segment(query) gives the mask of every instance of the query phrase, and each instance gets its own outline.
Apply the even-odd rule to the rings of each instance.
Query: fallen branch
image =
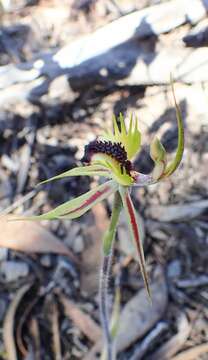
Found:
[[[66,74],[73,91],[100,84],[106,86],[112,83],[119,83],[129,85],[168,84],[170,72],[174,73],[175,77],[181,81],[187,82],[204,81],[208,80],[208,48],[194,50],[181,48],[177,51],[170,49],[157,53],[153,47],[147,46],[142,43],[138,44],[138,39],[143,39],[151,35],[158,35],[169,31],[187,22],[194,24],[206,16],[206,12],[208,8],[208,1],[192,0],[191,5],[185,0],[174,0],[144,9],[122,17],[88,35],[84,36],[64,47],[56,52],[43,55],[31,62],[15,65],[11,64],[0,68],[0,106],[8,102],[24,100],[35,102],[44,94],[48,92],[50,83],[57,77]]]

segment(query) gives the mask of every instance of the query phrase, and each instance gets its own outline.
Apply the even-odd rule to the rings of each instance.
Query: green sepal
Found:
[[[169,176],[176,170],[180,163],[181,162],[184,150],[184,130],[182,117],[180,109],[176,101],[175,95],[173,81],[171,77],[171,84],[174,101],[176,111],[176,115],[178,128],[178,142],[176,154],[174,160],[168,165],[167,166],[162,177],[167,177]]]
[[[100,165],[89,165],[87,166],[82,166],[71,169],[58,175],[45,180],[39,183],[37,186],[47,183],[51,181],[58,180],[66,177],[81,176],[102,176],[110,178],[111,176],[109,170],[104,167],[103,167]]]
[[[145,261],[143,247],[141,240],[140,231],[137,220],[136,213],[135,209],[129,194],[128,188],[120,186],[119,189],[120,194],[122,199],[124,209],[126,216],[127,222],[132,240],[132,241],[135,245],[137,251],[140,268],[141,273],[143,278],[145,287],[147,291],[147,293],[150,299],[151,299],[151,294],[149,284],[148,276],[147,274]]]
[[[38,216],[20,217],[14,220],[42,220],[65,219],[71,219],[78,218],[89,210],[95,205],[113,193],[118,190],[118,185],[112,180],[109,181],[104,183],[105,184],[100,185],[84,194],[63,204],[48,212],[44,214]]]

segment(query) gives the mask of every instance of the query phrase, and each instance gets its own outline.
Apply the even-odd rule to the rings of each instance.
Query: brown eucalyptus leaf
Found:
[[[148,360],[156,360],[154,359],[167,360],[172,359],[172,356],[176,354],[182,347],[185,343],[189,335],[191,330],[191,326],[187,318],[186,314],[181,312],[178,316],[177,320],[176,321],[178,333],[172,337],[168,341],[163,344],[149,357],[148,356]]]
[[[61,333],[59,321],[59,311],[58,306],[55,300],[56,299],[52,299],[51,304],[51,320],[52,330],[53,348],[54,356],[55,360],[60,360],[62,359],[61,340]]]
[[[84,231],[85,244],[86,244],[85,250],[82,256],[81,267],[81,287],[82,291],[85,291],[89,295],[96,293],[98,289],[99,279],[99,271],[101,262],[102,250],[101,252],[102,246],[102,242],[103,235],[108,225],[109,220],[107,214],[105,207],[103,203],[99,203],[92,208],[92,212],[94,216],[94,225],[87,227]]]
[[[140,290],[125,306],[121,314],[119,324],[119,329],[116,342],[117,346],[117,351],[123,351],[136,341],[145,335],[158,321],[162,316],[166,308],[167,304],[167,287],[162,269],[158,267],[156,270],[155,279],[151,286],[152,304],[150,302],[145,289]]]
[[[196,201],[181,205],[180,204],[167,206],[151,206],[147,211],[147,215],[154,219],[156,219],[163,222],[175,221],[188,220],[195,218],[202,214],[208,207],[208,200],[202,200],[200,201]]]
[[[116,340],[117,353],[123,351],[136,341],[143,337],[158,321],[163,315],[165,311],[167,304],[168,298],[167,287],[163,271],[160,266],[155,270],[155,275],[150,287],[152,296],[152,303],[151,305],[145,289],[145,288],[139,291],[124,307],[121,313],[119,321],[119,328]],[[96,344],[92,348],[85,356],[82,360],[97,360],[97,353],[101,352],[103,344],[101,337]]]
[[[78,306],[78,305],[71,301],[65,296],[63,294],[59,294],[59,298],[64,308],[64,311],[65,315],[69,317],[73,322],[80,330],[90,341],[95,342],[99,340],[102,335],[102,333],[101,329],[90,316],[82,311]]]
[[[192,348],[184,351],[180,353],[171,359],[174,360],[194,360],[198,359],[198,357],[206,353],[208,353],[208,343],[204,343],[204,344],[199,345]]]
[[[30,284],[26,284],[21,287],[16,293],[14,298],[10,304],[7,311],[4,321],[3,328],[3,338],[5,347],[7,354],[7,359],[10,360],[18,360],[17,352],[16,347],[14,335],[14,327],[15,317],[16,311],[21,300],[30,287]]]
[[[0,237],[0,246],[12,249],[18,251],[29,253],[53,253],[65,255],[69,256],[72,260],[77,262],[75,257],[65,245],[54,235],[46,229],[40,225],[36,223],[29,221],[11,221],[12,217],[2,217],[0,220],[0,226],[1,230]]]

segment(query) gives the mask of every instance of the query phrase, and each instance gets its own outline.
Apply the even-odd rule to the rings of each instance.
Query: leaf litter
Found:
[[[126,243],[116,245],[114,262],[119,265],[121,274],[122,308],[125,314],[132,310],[138,323],[129,315],[124,318],[130,323],[125,342],[119,356],[119,360],[130,358],[162,320],[167,323],[167,331],[151,342],[143,355],[143,360],[159,352],[170,359],[207,359],[207,297],[206,293],[207,275],[207,166],[208,155],[207,142],[207,83],[190,85],[177,84],[177,92],[188,129],[186,151],[181,168],[175,177],[160,185],[134,191],[132,195],[138,214],[143,219],[145,237],[144,244],[147,255],[147,267],[151,275],[160,263],[165,277],[162,294],[155,294],[157,300],[161,295],[161,303],[150,311],[149,305],[143,293],[141,278],[138,278],[138,267]],[[41,188],[41,194],[33,187],[39,182],[77,165],[82,157],[82,150],[87,141],[98,134],[103,124],[110,125],[112,113],[138,111],[141,129],[145,134],[145,142],[149,143],[156,127],[162,135],[162,141],[171,149],[174,144],[173,116],[168,89],[158,86],[147,86],[144,91],[139,87],[123,86],[121,81],[119,85],[98,89],[88,89],[83,92],[63,94],[59,88],[60,97],[44,95],[40,109],[34,104],[18,103],[5,112],[0,110],[0,175],[0,209],[20,213],[27,211],[40,213],[90,189],[88,180],[61,180],[60,184],[48,184]],[[45,307],[39,301],[31,310],[31,319],[24,327],[23,341],[25,346],[25,336],[34,339],[37,358],[42,353],[45,359],[60,355],[59,344],[54,351],[47,343],[55,336],[60,341],[61,355],[72,359],[87,358],[92,360],[98,343],[97,335],[90,338],[85,326],[89,319],[99,328],[98,304],[96,295],[98,286],[100,255],[100,238],[108,221],[110,206],[109,202],[101,209],[95,208],[94,218],[87,215],[81,222],[76,222],[78,230],[72,241],[76,242],[76,237],[81,235],[84,240],[79,256],[75,256],[66,239],[72,228],[70,223],[58,222],[44,225],[15,222],[13,230],[10,223],[1,218],[0,245],[9,249],[4,260],[19,262],[18,253],[22,252],[21,261],[29,265],[29,274],[14,281],[1,281],[1,299],[7,310],[5,318],[7,325],[3,328],[4,346],[1,353],[7,350],[7,357],[16,360],[20,350],[16,348],[16,330],[21,322],[16,314],[24,308],[24,301],[31,302],[32,290],[27,286],[32,276],[44,300],[50,292],[56,297],[58,317],[55,309],[54,328],[48,320]],[[40,24],[48,9],[64,18],[69,11],[69,5],[45,1],[31,7],[27,6],[16,15],[10,13],[1,15],[12,24],[23,19],[30,24],[34,42],[25,42],[21,56],[32,59],[35,52],[55,45],[61,46],[68,42],[68,33],[72,37],[81,32],[86,33],[86,26],[89,31],[119,16],[117,11],[112,10],[105,12],[105,4],[98,1],[93,13],[77,15],[77,22],[70,18],[61,25],[56,15],[52,17],[54,29],[49,29],[51,25],[42,21],[43,30],[41,34],[30,20],[33,16]],[[186,24],[171,33],[158,36],[165,43],[177,41],[189,30]],[[137,170],[151,170],[151,162],[143,150],[136,161]],[[57,286],[66,300],[71,311],[75,308],[74,322],[71,315],[66,315],[56,290]],[[181,270],[172,277],[167,275],[169,263],[179,261]],[[32,143],[28,143],[27,133],[28,119],[34,128]],[[1,52],[1,61],[11,62],[10,55]],[[113,289],[116,273],[115,266],[109,286]],[[123,232],[118,232],[118,239],[126,234],[124,223],[120,226]],[[48,262],[42,261],[42,253],[48,256]],[[155,289],[160,289],[152,275]],[[74,260],[81,257],[81,265]],[[149,46],[150,37],[143,46]],[[32,321],[34,330],[28,329]],[[34,271],[36,266],[41,275]],[[125,323],[120,331],[124,333]],[[21,173],[20,162],[24,165]],[[51,34],[44,38],[43,33]],[[144,327],[140,322],[144,318]],[[144,1],[144,6],[151,2]],[[200,318],[204,319],[199,326]]]

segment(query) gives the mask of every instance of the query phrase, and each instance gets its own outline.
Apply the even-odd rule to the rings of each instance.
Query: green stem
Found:
[[[114,240],[116,231],[116,229],[120,213],[122,207],[122,203],[121,198],[119,192],[116,192],[115,194],[112,212],[109,227],[106,232],[103,239],[103,248],[104,256],[108,256],[110,254]]]
[[[100,299],[100,313],[102,328],[103,328],[105,344],[107,356],[107,360],[113,360],[113,343],[111,335],[110,326],[109,315],[108,292],[108,282],[111,268],[113,252],[113,248],[117,225],[122,205],[120,194],[117,191],[114,198],[114,202],[109,227],[104,236],[103,241],[103,250],[104,254],[103,259],[100,278],[100,287],[99,291]]]

